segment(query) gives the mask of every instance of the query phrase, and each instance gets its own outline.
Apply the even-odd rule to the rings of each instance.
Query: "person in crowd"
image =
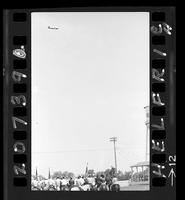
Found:
[[[50,190],[56,190],[56,186],[55,181],[51,178],[47,180],[47,185],[48,183],[47,187],[48,185],[47,189]]]
[[[55,182],[56,186],[56,190],[59,191],[61,190],[61,180],[59,176],[57,176]]]
[[[93,186],[95,185],[95,180],[93,176],[89,175],[88,174],[87,181],[87,182]]]
[[[101,186],[102,180],[100,176],[98,174],[95,179],[95,185],[97,189]]]
[[[112,181],[112,176],[111,175],[107,175],[106,178],[106,183],[110,192],[111,189]]]
[[[39,183],[40,187],[38,187],[42,190],[46,190],[47,188],[46,187],[46,183],[44,179],[42,181],[41,179]]]
[[[61,179],[58,175],[55,179],[49,178],[51,179],[41,180],[37,179],[34,177],[32,177],[31,184],[32,190],[50,190],[59,191],[63,190],[68,191],[120,191],[120,186],[116,176],[103,173],[99,175],[97,172],[97,175],[93,174],[89,174],[85,177],[80,175],[77,177],[67,177],[63,176]],[[134,174],[134,179],[135,177],[138,174]]]
[[[103,174],[101,175],[100,176],[100,183],[101,183],[98,190],[101,191],[108,191],[108,187],[106,183],[105,175]]]
[[[78,176],[75,181],[75,185],[80,186],[81,186],[81,176]]]
[[[75,184],[75,179],[74,181],[73,177],[70,177],[68,185],[69,191]]]
[[[64,190],[67,186],[68,188],[68,179],[67,181],[66,177],[63,176],[61,179],[60,190]]]
[[[89,178],[88,180],[89,175],[85,177],[84,178],[84,184],[89,184]]]
[[[105,179],[105,175],[103,173],[102,175],[101,173],[100,178],[101,183],[106,183]]]
[[[112,179],[112,184],[116,184],[118,180],[115,174]]]
[[[32,190],[38,190],[39,189],[38,186],[38,181],[32,177]]]
[[[85,181],[83,176],[81,176],[80,179],[80,186],[84,185]]]

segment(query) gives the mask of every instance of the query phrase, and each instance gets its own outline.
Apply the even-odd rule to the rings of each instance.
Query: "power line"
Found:
[[[34,154],[48,154],[52,153],[50,154],[55,153],[66,153],[70,152],[68,153],[73,152],[81,152],[88,151],[86,152],[91,151],[109,151],[112,149],[108,148],[103,148],[101,149],[88,149],[74,150],[61,150],[57,151],[43,152],[31,152]]]

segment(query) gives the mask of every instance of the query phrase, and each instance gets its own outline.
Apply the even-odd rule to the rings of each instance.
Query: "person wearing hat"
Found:
[[[101,174],[100,179],[102,183],[105,183],[105,178],[104,174]]]

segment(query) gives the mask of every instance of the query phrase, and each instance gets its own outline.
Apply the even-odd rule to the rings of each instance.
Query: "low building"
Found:
[[[150,178],[149,179],[150,173],[150,165],[149,161],[144,161],[146,162],[142,162],[136,163],[137,164],[131,166],[131,174],[130,185],[144,184],[148,184],[149,186],[149,182]]]

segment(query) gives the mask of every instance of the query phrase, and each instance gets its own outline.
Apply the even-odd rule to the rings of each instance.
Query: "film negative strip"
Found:
[[[27,54],[27,51],[30,47],[27,40],[28,38],[28,34],[29,24],[27,18],[27,13],[16,12],[9,15],[7,11],[4,12],[4,18],[9,17],[4,21],[4,25],[6,32],[3,38],[6,38],[5,45],[4,62],[5,66],[4,69],[4,73],[5,83],[6,87],[4,91],[4,97],[7,98],[6,102],[8,110],[7,117],[10,116],[7,122],[10,129],[8,131],[9,135],[4,136],[5,142],[12,147],[5,150],[5,156],[6,162],[10,163],[12,169],[10,172],[7,165],[4,169],[9,171],[9,175],[13,176],[12,183],[12,187],[23,187],[27,186],[28,174],[28,164],[29,144],[29,139],[28,135],[31,135],[28,131],[30,128],[30,121],[28,117],[28,112],[30,101],[30,97],[31,93],[29,87],[30,68],[28,64],[29,60],[29,54]],[[8,181],[8,177],[6,177],[4,182]],[[13,33],[10,37],[9,31]],[[7,156],[11,153],[12,156]]]
[[[4,10],[4,125],[4,199],[34,199],[87,198],[89,193],[77,192],[73,191],[89,191],[92,198],[161,199],[176,199],[176,131],[175,82],[176,64],[175,57],[176,49],[175,42],[176,36],[175,7],[137,7],[103,8],[81,8],[10,10]],[[142,106],[144,101],[149,103],[144,108],[148,117],[144,123],[137,124],[143,117],[138,106]],[[112,150],[104,140],[107,136],[114,145],[114,158],[112,158]],[[128,131],[128,136],[124,135],[123,131]],[[84,173],[80,162],[84,163]],[[59,131],[59,135],[54,133]]]

